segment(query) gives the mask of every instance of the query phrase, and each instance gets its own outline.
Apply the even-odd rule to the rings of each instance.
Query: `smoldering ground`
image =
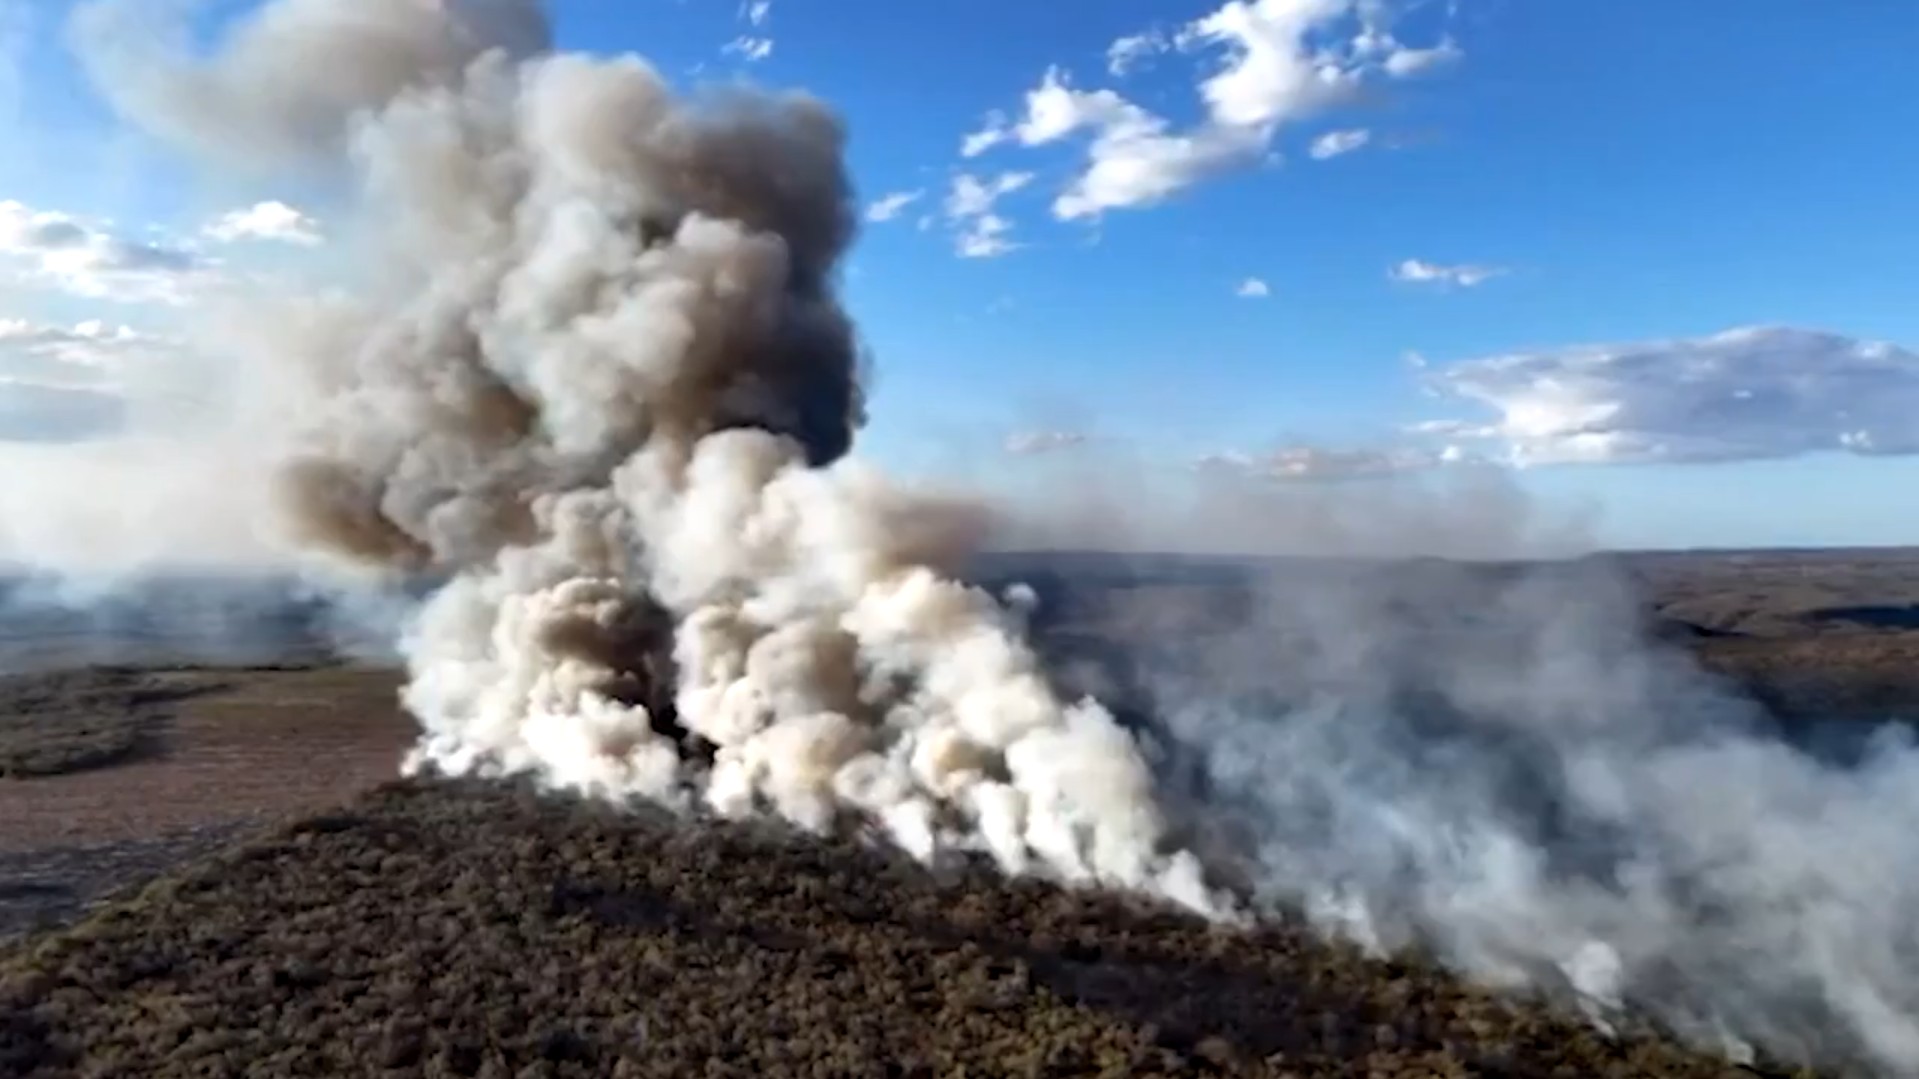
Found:
[[[847,454],[863,416],[861,345],[833,287],[856,220],[839,118],[812,97],[736,91],[682,98],[643,60],[552,53],[541,8],[530,0],[396,4],[371,0],[272,0],[206,53],[153,28],[150,6],[107,0],[82,6],[74,34],[107,98],[138,128],[208,160],[259,171],[336,169],[346,180],[360,275],[347,295],[284,297],[210,336],[258,369],[259,414],[275,415],[259,489],[295,550],[370,572],[445,578],[400,638],[422,739],[408,766],[461,774],[533,774],[555,788],[733,815],[770,813],[819,830],[860,819],[923,859],[973,852],[1012,872],[1142,891],[1222,917],[1284,904],[1384,948],[1420,940],[1472,975],[1572,993],[1602,1019],[1643,1008],[1690,1036],[1900,1074],[1918,1060],[1912,930],[1903,919],[1919,870],[1900,840],[1916,809],[1904,743],[1841,767],[1770,736],[1752,709],[1642,638],[1611,585],[1588,577],[1530,574],[1477,589],[1370,568],[1255,581],[1236,621],[1142,627],[1129,639],[1153,718],[1131,730],[1098,701],[1064,694],[1024,639],[1020,613],[954,576],[986,529],[978,509],[901,485]],[[1370,552],[1414,528],[1464,547],[1511,538],[1525,517],[1484,519],[1482,502],[1419,501],[1388,514],[1363,498],[1289,519]],[[1433,628],[1402,612],[1415,598],[1446,616]]]

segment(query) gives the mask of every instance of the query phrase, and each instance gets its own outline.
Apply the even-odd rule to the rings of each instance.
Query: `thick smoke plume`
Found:
[[[456,773],[532,773],[559,787],[738,814],[771,810],[812,829],[868,820],[920,857],[981,851],[1012,871],[1149,890],[1208,907],[1195,862],[1168,846],[1138,747],[1099,705],[1056,698],[1008,609],[942,573],[979,530],[974,511],[902,492],[845,456],[861,417],[858,338],[832,290],[857,221],[838,119],[813,99],[735,93],[681,101],[642,60],[523,53],[545,34],[533,4],[378,4],[363,0],[285,0],[267,6],[209,58],[127,52],[123,4],[92,8],[79,22],[99,70],[138,90],[127,114],[169,138],[200,147],[255,149],[293,165],[337,135],[355,169],[370,275],[356,296],[280,312],[254,325],[258,353],[297,370],[305,392],[275,485],[294,538],[352,563],[447,578],[403,641],[412,676],[404,700],[426,729],[409,765]]]
[[[228,334],[283,377],[272,388],[288,422],[272,476],[289,536],[315,551],[380,573],[445,580],[406,632],[407,704],[426,729],[407,766],[455,773],[532,774],[559,788],[733,815],[772,812],[811,829],[870,824],[921,858],[978,851],[1010,871],[1147,891],[1225,917],[1247,908],[1209,887],[1192,847],[1253,906],[1301,906],[1330,928],[1389,949],[1419,940],[1474,976],[1568,992],[1610,1023],[1644,1011],[1694,1037],[1895,1074],[1919,1074],[1919,948],[1912,925],[1919,856],[1904,834],[1919,797],[1912,750],[1891,740],[1848,762],[1796,750],[1719,687],[1645,642],[1594,582],[1547,575],[1470,593],[1377,572],[1296,574],[1258,590],[1237,622],[1141,630],[1139,678],[1160,717],[1143,743],[1100,704],[1058,693],[1023,636],[1026,611],[953,577],[986,525],[974,508],[901,489],[846,455],[861,419],[859,340],[833,289],[855,222],[838,120],[814,99],[737,92],[683,100],[644,61],[555,54],[532,1],[274,0],[208,56],[134,26],[151,8],[112,0],[84,8],[76,37],[126,116],[171,141],[249,165],[306,168],[329,153],[355,177],[364,274],[351,295],[284,304]],[[1424,629],[1401,609],[1421,597],[1484,622]],[[1350,512],[1329,535],[1364,533],[1366,516]]]

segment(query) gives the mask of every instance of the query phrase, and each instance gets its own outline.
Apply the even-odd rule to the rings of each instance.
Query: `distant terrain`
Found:
[[[86,607],[28,580],[1,590],[0,673],[0,1074],[320,1074],[597,1075],[776,1074],[807,1061],[821,1074],[969,1074],[1496,1075],[1752,1075],[1649,1040],[1616,1043],[1536,1005],[1496,1000],[1413,964],[1371,962],[1283,927],[1243,940],[1115,901],[971,875],[944,883],[854,846],[802,844],[764,828],[671,830],[655,819],[458,784],[390,783],[411,733],[389,665],[332,656],[329,644],[354,617],[276,583],[172,582]],[[1488,587],[1529,574],[1566,575],[1566,594],[1628,605],[1660,647],[1684,650],[1786,724],[1874,726],[1919,715],[1919,550],[1625,554],[1548,567],[1155,558],[1093,554],[1002,554],[979,560],[970,574],[995,591],[1031,586],[1035,634],[1057,677],[1150,725],[1154,678],[1286,611],[1311,610],[1314,597],[1364,595],[1339,610],[1409,655],[1482,615]],[[1284,671],[1286,642],[1234,662]]]

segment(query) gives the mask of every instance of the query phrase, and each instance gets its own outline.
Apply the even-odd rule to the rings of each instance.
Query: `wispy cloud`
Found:
[[[1509,354],[1464,362],[1430,373],[1430,385],[1445,397],[1481,405],[1497,414],[1489,423],[1447,419],[1422,425],[1418,433],[1492,444],[1501,458],[1518,465],[1582,462],[1704,462],[1783,457],[1826,450],[1872,456],[1919,453],[1919,353],[1889,343],[1806,329],[1759,325],[1702,337],[1593,345]]]
[[[1451,286],[1472,288],[1510,272],[1502,267],[1473,264],[1441,264],[1418,259],[1406,259],[1388,269],[1388,277],[1397,282],[1420,285]]]
[[[324,241],[318,221],[297,209],[279,201],[264,201],[222,215],[207,225],[203,231],[208,238],[224,243],[234,243],[248,240],[269,241],[301,246],[316,246]]]
[[[1269,285],[1262,279],[1255,277],[1248,277],[1239,284],[1234,292],[1236,296],[1244,298],[1266,298],[1270,296],[1271,292]]]
[[[739,17],[748,29],[721,48],[723,53],[738,56],[749,62],[761,61],[772,55],[774,48],[774,41],[768,30],[772,12],[772,0],[748,0],[739,7]]]
[[[956,230],[956,252],[965,258],[989,258],[1007,254],[1020,246],[1010,238],[1012,223],[996,211],[997,202],[1003,197],[1028,185],[1034,177],[1031,172],[1004,172],[987,181],[967,172],[956,176],[944,204],[945,217]]]
[[[896,219],[909,207],[920,200],[926,194],[922,189],[889,193],[871,202],[864,215],[869,222],[886,222]]]
[[[1362,148],[1371,141],[1372,135],[1367,128],[1330,131],[1315,138],[1309,148],[1309,156],[1315,160],[1326,160],[1353,152]]]

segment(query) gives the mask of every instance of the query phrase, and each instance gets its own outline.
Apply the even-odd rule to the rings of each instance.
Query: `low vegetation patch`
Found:
[[[854,841],[815,841],[767,827],[687,825],[497,786],[408,782],[195,863],[59,933],[33,939],[0,960],[0,1075],[142,1075],[778,1076],[791,1075],[1722,1076],[1752,1073],[1649,1038],[1610,1039],[1571,1017],[1467,987],[1420,964],[1375,961],[1286,925],[1243,934],[1130,902],[964,872],[939,877]]]
[[[0,778],[15,779],[65,774],[117,764],[158,751],[163,744],[168,702],[210,687],[171,683],[163,675],[111,668],[85,668],[76,670],[0,676]]]

